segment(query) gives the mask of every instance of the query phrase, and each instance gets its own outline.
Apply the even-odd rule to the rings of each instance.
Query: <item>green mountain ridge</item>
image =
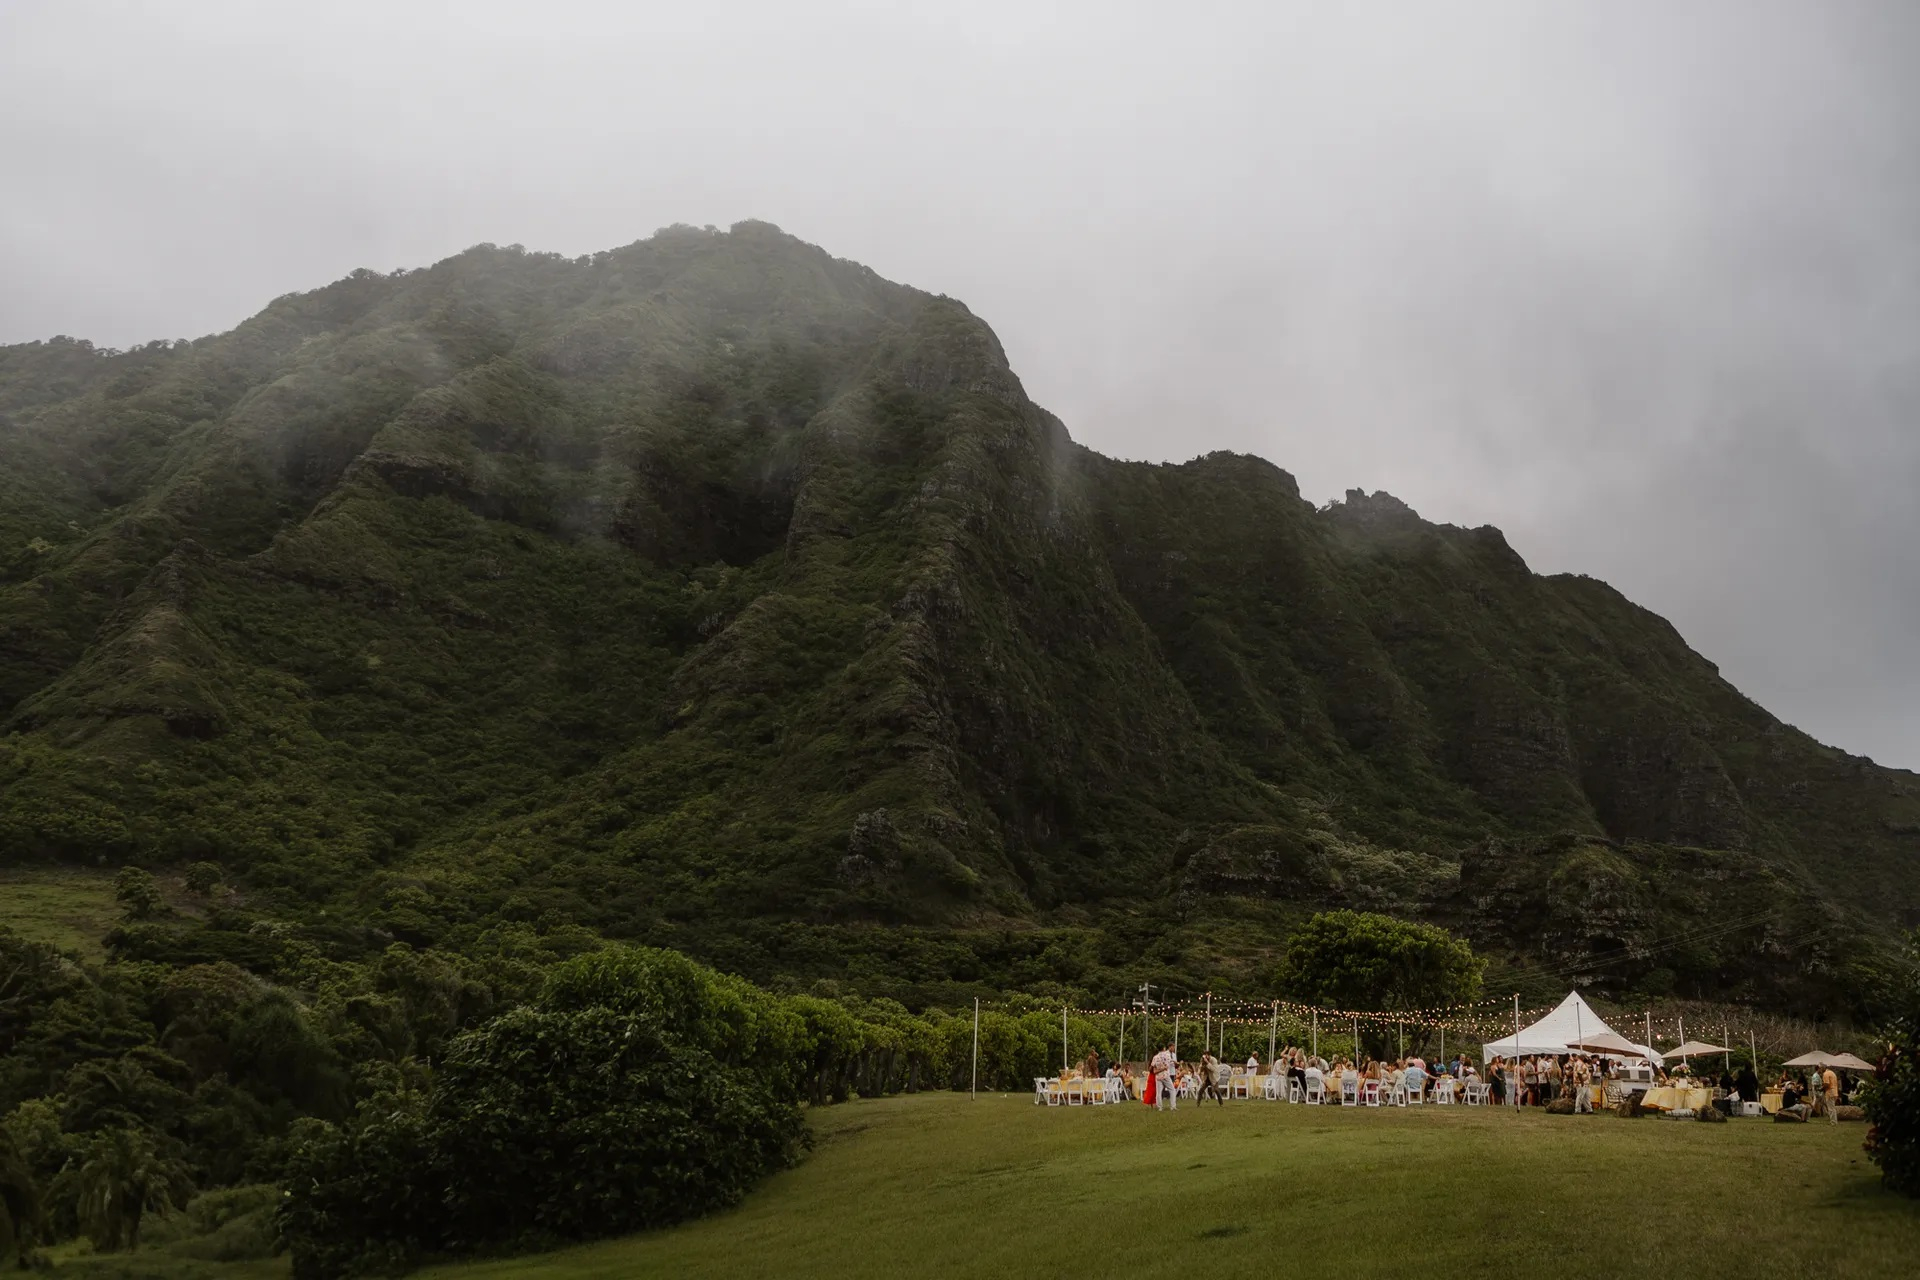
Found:
[[[1432,524],[1389,495],[1360,492],[1316,510],[1284,471],[1256,457],[1215,453],[1178,466],[1116,461],[1083,448],[1026,396],[990,329],[959,303],[894,284],[758,222],[723,233],[682,227],[578,260],[482,245],[425,270],[353,277],[281,300],[228,334],[113,353],[63,338],[0,351],[0,861],[222,862],[264,912],[381,940],[437,941],[480,919],[569,917],[616,936],[675,942],[761,972],[809,965],[766,949],[796,926],[868,941],[1071,927],[1242,916],[1272,925],[1320,904],[1360,905],[1439,921],[1559,974],[1762,1001],[1819,1001],[1854,979],[1849,964],[1920,907],[1920,777],[1824,747],[1744,698],[1668,624],[1592,578],[1535,575],[1497,531]]]

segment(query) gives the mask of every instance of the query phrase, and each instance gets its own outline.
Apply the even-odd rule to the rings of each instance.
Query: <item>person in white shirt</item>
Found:
[[[1173,1047],[1170,1043],[1153,1058],[1151,1066],[1155,1076],[1156,1110],[1167,1108],[1177,1109],[1174,1075],[1177,1063]]]
[[[1246,1064],[1246,1071],[1248,1075],[1257,1075],[1259,1064],[1257,1054],[1250,1054]]]

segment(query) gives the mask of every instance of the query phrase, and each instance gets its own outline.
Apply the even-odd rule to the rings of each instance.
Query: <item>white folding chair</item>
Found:
[[[1340,1094],[1343,1105],[1357,1105],[1359,1093],[1359,1083],[1357,1075],[1352,1072],[1343,1072],[1340,1084]]]
[[[1423,1088],[1415,1088],[1410,1085],[1404,1087],[1405,1099],[1404,1105],[1424,1105]]]
[[[1262,1097],[1266,1100],[1280,1100],[1283,1078],[1268,1074],[1262,1078]]]
[[[1061,1106],[1065,1101],[1065,1095],[1062,1089],[1061,1082],[1058,1078],[1049,1078],[1044,1081],[1045,1095],[1048,1106]]]
[[[1363,1082],[1361,1089],[1361,1096],[1362,1104],[1369,1107],[1379,1107],[1381,1103],[1382,1086],[1379,1080],[1371,1078]]]
[[[1299,1079],[1289,1077],[1288,1082],[1287,1102],[1295,1104],[1303,1103],[1305,1099],[1305,1084]]]
[[[1444,1077],[1435,1084],[1433,1101],[1437,1105],[1450,1105],[1455,1103],[1456,1097],[1455,1093],[1456,1083],[1451,1077]]]
[[[1310,1077],[1307,1082],[1305,1093],[1305,1102],[1309,1105],[1322,1105],[1325,1101],[1325,1087],[1324,1080]]]

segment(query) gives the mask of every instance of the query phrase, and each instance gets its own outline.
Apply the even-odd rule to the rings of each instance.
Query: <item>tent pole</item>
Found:
[[[1213,1041],[1211,1015],[1211,994],[1209,990],[1206,994],[1206,1017],[1203,1039],[1207,1051],[1211,1052]]]
[[[1730,1063],[1730,1047],[1726,1047],[1726,1052],[1723,1053],[1723,1071],[1729,1075],[1731,1074]],[[1728,1027],[1723,1024],[1722,1034],[1723,1046],[1725,1041],[1729,1036]]]
[[[1120,1031],[1119,1035],[1117,1060],[1124,1060],[1125,1052],[1125,1027],[1126,1013],[1123,1008],[1120,1017]]]
[[[1180,1014],[1177,1010],[1176,1015],[1176,1025],[1174,1035],[1173,1046],[1177,1061],[1178,1057],[1178,1049],[1180,1018]]]
[[[1749,1035],[1750,1043],[1750,1055],[1754,1072],[1757,1080],[1758,1076],[1757,1048],[1755,1044],[1754,1034],[1750,1027]]]
[[[1063,1003],[1062,1016],[1062,1074],[1065,1075],[1068,1069],[1067,1058],[1068,1051],[1067,1046],[1067,1010]]]
[[[1653,1051],[1650,1017],[1650,1009],[1645,1014],[1645,1023],[1646,1039],[1645,1046],[1649,1051]]]
[[[1277,1000],[1271,1005],[1269,1048],[1269,1067],[1276,1056],[1277,1028]]]
[[[1520,1046],[1520,1033],[1519,994],[1514,992],[1513,1000],[1514,1034],[1515,1039],[1514,1052],[1514,1059],[1517,1063]],[[1513,1103],[1517,1114],[1520,1104],[1517,1071],[1509,1067],[1509,1092],[1513,1099]]]
[[[1313,1010],[1312,1019],[1312,1030],[1311,1049],[1313,1057],[1318,1058],[1317,1047],[1317,1008]]]
[[[972,1056],[972,1082],[970,1092],[971,1097],[977,1098],[978,1052],[979,1024],[979,999],[976,995],[974,1003],[973,1041]]]

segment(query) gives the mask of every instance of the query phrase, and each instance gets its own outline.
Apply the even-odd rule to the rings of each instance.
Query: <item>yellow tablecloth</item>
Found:
[[[1643,1106],[1663,1110],[1676,1110],[1684,1108],[1696,1111],[1701,1110],[1710,1105],[1712,1093],[1707,1088],[1686,1089],[1671,1087],[1648,1089],[1643,1098]]]
[[[1783,1093],[1779,1091],[1763,1091],[1759,1100],[1763,1110],[1769,1114],[1778,1113],[1783,1103]]]

